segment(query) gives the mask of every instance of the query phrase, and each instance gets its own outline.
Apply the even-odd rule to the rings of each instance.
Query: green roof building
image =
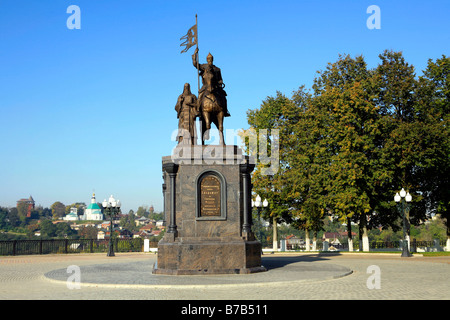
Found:
[[[94,192],[91,199],[91,202],[85,210],[83,218],[83,220],[102,220],[104,219],[100,206],[99,206],[96,201],[95,194]]]

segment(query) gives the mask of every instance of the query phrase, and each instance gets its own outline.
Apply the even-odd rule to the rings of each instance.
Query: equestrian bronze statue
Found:
[[[202,86],[199,90],[198,103],[198,110],[201,120],[201,128],[202,146],[209,137],[209,131],[211,128],[211,123],[214,123],[219,131],[220,137],[219,145],[224,145],[223,128],[223,123],[224,117],[230,116],[230,113],[228,112],[226,94],[220,68],[216,67],[213,63],[213,57],[210,52],[207,57],[207,64],[198,64],[198,47],[192,57],[193,66],[198,70],[199,75],[202,79]]]

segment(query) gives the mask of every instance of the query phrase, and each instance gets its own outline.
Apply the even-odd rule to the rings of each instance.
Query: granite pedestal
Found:
[[[180,146],[174,149],[174,155],[162,158],[164,185],[163,183],[165,217],[167,228],[166,235],[159,241],[157,262],[153,272],[157,274],[170,274],[175,275],[202,274],[251,273],[267,270],[261,265],[261,245],[251,230],[251,187],[250,174],[254,168],[250,157],[244,156],[237,146]]]

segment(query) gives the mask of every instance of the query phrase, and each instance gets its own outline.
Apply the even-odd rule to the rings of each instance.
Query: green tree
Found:
[[[388,174],[390,183],[384,185],[384,189],[380,193],[378,212],[380,213],[379,218],[383,218],[385,224],[394,224],[400,213],[395,208],[395,204],[392,200],[394,195],[402,188],[410,191],[416,204],[423,198],[418,191],[418,187],[414,177],[415,166],[419,152],[417,143],[417,126],[415,122],[415,112],[417,84],[414,67],[407,63],[402,53],[387,50],[379,55],[381,62],[375,70],[375,89],[377,93],[375,99],[376,104],[380,108],[379,112],[382,118],[382,125],[383,143],[380,157],[385,170]],[[411,210],[411,214],[416,215],[418,221],[421,217],[418,210]]]
[[[149,216],[150,219],[153,219],[157,221],[159,220],[163,220],[164,219],[164,215],[161,211],[160,213],[153,211],[155,212],[150,213]]]
[[[450,128],[450,58],[443,55],[441,58],[434,61],[430,59],[426,68],[419,80],[419,95],[421,98],[418,105],[421,117],[421,124],[427,134],[421,142],[424,146],[425,151],[420,163],[418,172],[426,208],[429,212],[441,215],[446,223],[447,233],[447,240],[450,244]]]
[[[15,207],[9,209],[8,218],[10,226],[14,228],[20,225],[20,219],[17,208]]]
[[[416,80],[414,68],[406,62],[401,52],[385,51],[380,57],[383,61],[376,70],[378,95],[376,100],[379,105],[384,122],[383,132],[385,136],[382,155],[386,169],[391,177],[391,184],[380,193],[384,199],[380,199],[379,213],[381,217],[390,217],[391,222],[395,222],[399,212],[393,209],[392,195],[403,187],[413,195],[413,201],[407,223],[418,224],[430,217],[431,214],[441,210],[445,211],[450,199],[449,183],[450,165],[448,156],[450,152],[449,140],[449,82],[450,66],[449,59],[444,56],[434,62],[430,60],[423,76]]]
[[[8,222],[8,218],[9,210],[6,208],[0,207],[0,230],[5,230],[5,231],[9,230],[10,226],[10,225]]]
[[[91,226],[84,226],[79,230],[79,234],[81,238],[86,239],[97,239],[98,229],[97,227]]]
[[[373,73],[368,69],[362,55],[354,58],[347,55],[339,57],[338,61],[328,64],[326,70],[320,73],[314,84],[315,94],[313,108],[323,122],[320,127],[324,129],[320,134],[324,151],[321,171],[325,174],[322,180],[322,185],[326,191],[326,203],[330,211],[339,217],[341,221],[347,223],[349,239],[351,241],[351,219],[358,221],[363,235],[364,250],[369,250],[368,243],[368,219],[367,215],[371,215],[374,209],[376,191],[375,187],[385,179],[382,168],[379,162],[379,149],[381,140],[380,121],[377,107],[374,102]]]
[[[51,238],[56,237],[57,228],[56,227],[52,222],[51,220],[46,220],[48,219],[44,220],[40,223],[41,235],[42,238]]]
[[[70,227],[69,223],[64,222],[56,224],[56,229],[55,231],[56,237],[61,238],[69,238],[74,236],[77,235],[77,232]]]
[[[290,207],[288,196],[290,189],[289,185],[285,180],[285,174],[290,168],[287,158],[287,153],[290,147],[288,138],[293,132],[294,125],[299,120],[298,110],[298,106],[290,99],[277,91],[276,97],[268,97],[262,104],[259,109],[251,110],[247,111],[248,122],[250,126],[250,130],[248,130],[241,135],[245,139],[247,152],[256,158],[256,166],[253,172],[253,190],[255,194],[259,194],[262,199],[267,199],[269,203],[268,209],[263,211],[263,218],[271,222],[273,226],[274,236],[273,235],[274,246],[277,247],[277,224],[283,221],[288,222],[292,219],[289,213]]]
[[[28,224],[26,228],[27,232],[27,236],[30,238],[34,236],[34,234],[38,229],[39,231],[39,224],[36,222]]]
[[[133,211],[131,209],[130,212],[127,214],[122,215],[120,219],[120,225],[125,229],[131,231],[136,231],[139,229],[136,225],[135,221],[136,217]]]
[[[27,218],[28,210],[28,204],[25,202],[18,202],[17,205],[17,210],[19,218],[22,223],[25,223]]]
[[[403,187],[413,195],[413,203],[407,221],[417,225],[434,213],[441,213],[447,224],[447,236],[450,240],[449,216],[450,194],[450,139],[449,134],[450,60],[445,56],[435,61],[430,60],[423,76],[417,80],[414,67],[407,63],[402,53],[387,50],[379,55],[380,63],[375,69],[368,69],[363,57],[340,56],[336,62],[328,64],[326,70],[318,72],[311,95],[303,86],[289,98],[278,92],[275,97],[268,97],[259,108],[247,112],[250,131],[243,135],[251,140],[251,133],[258,138],[252,140],[258,151],[267,143],[269,159],[274,145],[279,158],[279,165],[273,173],[267,170],[271,164],[264,160],[260,152],[254,154],[257,161],[253,176],[254,192],[269,200],[269,209],[265,219],[273,221],[291,221],[299,228],[317,233],[322,227],[324,215],[337,217],[348,226],[348,234],[351,241],[351,222],[357,222],[360,228],[360,235],[367,251],[368,230],[381,226],[398,236],[395,232],[401,228],[401,218],[392,197]],[[388,231],[379,233],[380,238],[389,235]],[[251,143],[247,143],[246,150],[251,151]],[[274,139],[274,131],[278,134],[279,140]]]
[[[136,216],[140,217],[144,217],[146,212],[147,212],[147,208],[144,206],[140,206],[136,212]]]
[[[57,219],[55,220],[62,218],[65,214],[66,206],[62,203],[58,201],[51,205],[51,207],[53,219]]]
[[[321,112],[310,93],[302,86],[294,94],[292,99],[298,108],[299,119],[294,126],[294,133],[289,135],[287,139],[290,146],[288,150],[287,158],[289,163],[289,169],[286,173],[286,177],[291,187],[288,197],[294,222],[294,227],[304,230],[306,242],[309,243],[309,235],[312,230],[313,234],[313,241],[315,241],[318,232],[322,230],[323,218],[328,212],[326,196],[327,198],[326,184],[329,179],[327,168],[329,164],[329,146],[326,140],[327,136],[328,116],[327,112]]]
[[[49,207],[43,208],[41,206],[42,210],[38,210],[39,218],[41,219],[45,218],[47,219],[52,217],[52,211]]]

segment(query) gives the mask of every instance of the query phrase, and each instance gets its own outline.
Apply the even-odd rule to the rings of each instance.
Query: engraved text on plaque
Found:
[[[221,216],[221,197],[220,182],[218,178],[213,175],[207,175],[201,180],[200,187],[200,217],[215,216]]]

